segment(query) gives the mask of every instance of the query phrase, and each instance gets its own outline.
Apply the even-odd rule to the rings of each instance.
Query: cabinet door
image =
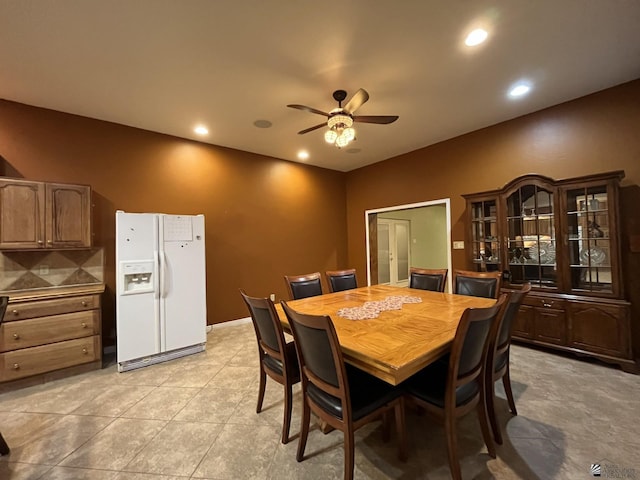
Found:
[[[44,248],[45,215],[44,210],[45,199],[44,190],[44,184],[37,182],[33,182],[9,179],[0,179],[0,248],[8,249],[21,248]]]
[[[47,248],[86,247],[91,246],[91,196],[90,187],[60,184],[46,184],[46,216]]]
[[[534,335],[534,313],[535,315],[534,307],[526,305],[521,305],[521,306],[515,319],[514,319],[512,335],[517,338],[532,339]]]
[[[593,352],[631,358],[629,322],[629,307],[622,305],[611,305],[596,303],[583,303],[570,301],[569,306],[569,313],[572,326],[570,336],[570,342],[571,346]]]
[[[566,345],[566,336],[567,326],[566,311],[558,309],[541,307],[534,307],[535,313],[535,319],[534,336],[535,340],[542,342],[560,345]]]

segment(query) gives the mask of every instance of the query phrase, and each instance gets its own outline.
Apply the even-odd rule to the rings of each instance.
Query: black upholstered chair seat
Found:
[[[350,391],[353,420],[356,421],[375,411],[386,404],[403,394],[401,390],[362,371],[347,364],[346,369]],[[309,397],[323,409],[337,418],[342,419],[342,405],[340,399],[328,394],[316,387],[311,383],[309,383],[307,392]]]
[[[295,382],[300,380],[299,367],[294,342],[288,342],[285,347],[285,355],[290,366],[292,375]],[[281,361],[266,354],[263,360],[264,366],[270,370],[273,371],[279,375],[283,375],[283,365]]]
[[[424,401],[444,409],[445,394],[447,383],[448,363],[436,361],[407,380],[404,384],[405,389],[411,394]],[[456,392],[456,406],[461,406],[474,398],[477,394],[479,390],[477,382],[472,382],[459,387]]]

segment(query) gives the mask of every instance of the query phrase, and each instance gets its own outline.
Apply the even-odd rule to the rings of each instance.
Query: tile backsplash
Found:
[[[10,291],[25,290],[54,287],[104,283],[104,252],[102,247],[84,250],[28,251],[0,251],[0,291]]]

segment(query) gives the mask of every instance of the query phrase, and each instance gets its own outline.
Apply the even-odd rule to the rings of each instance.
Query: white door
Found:
[[[378,283],[396,286],[408,286],[410,258],[410,222],[406,220],[400,220],[377,218],[378,242]]]
[[[116,306],[117,363],[124,362],[153,355],[160,352],[160,332],[157,271],[158,217],[152,214],[137,214],[116,212],[116,269],[117,273]]]
[[[161,251],[161,270],[166,274],[161,276],[161,300],[160,305],[163,330],[162,351],[170,351],[206,342],[206,273],[205,258],[204,215],[193,216],[161,215],[163,225],[161,229],[163,251]]]

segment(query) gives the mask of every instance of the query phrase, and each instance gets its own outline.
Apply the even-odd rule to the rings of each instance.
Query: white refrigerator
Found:
[[[203,351],[206,343],[206,297],[204,215],[172,215],[148,213],[128,213],[116,211],[116,271],[117,277],[116,314],[117,362],[119,372],[130,370]]]

